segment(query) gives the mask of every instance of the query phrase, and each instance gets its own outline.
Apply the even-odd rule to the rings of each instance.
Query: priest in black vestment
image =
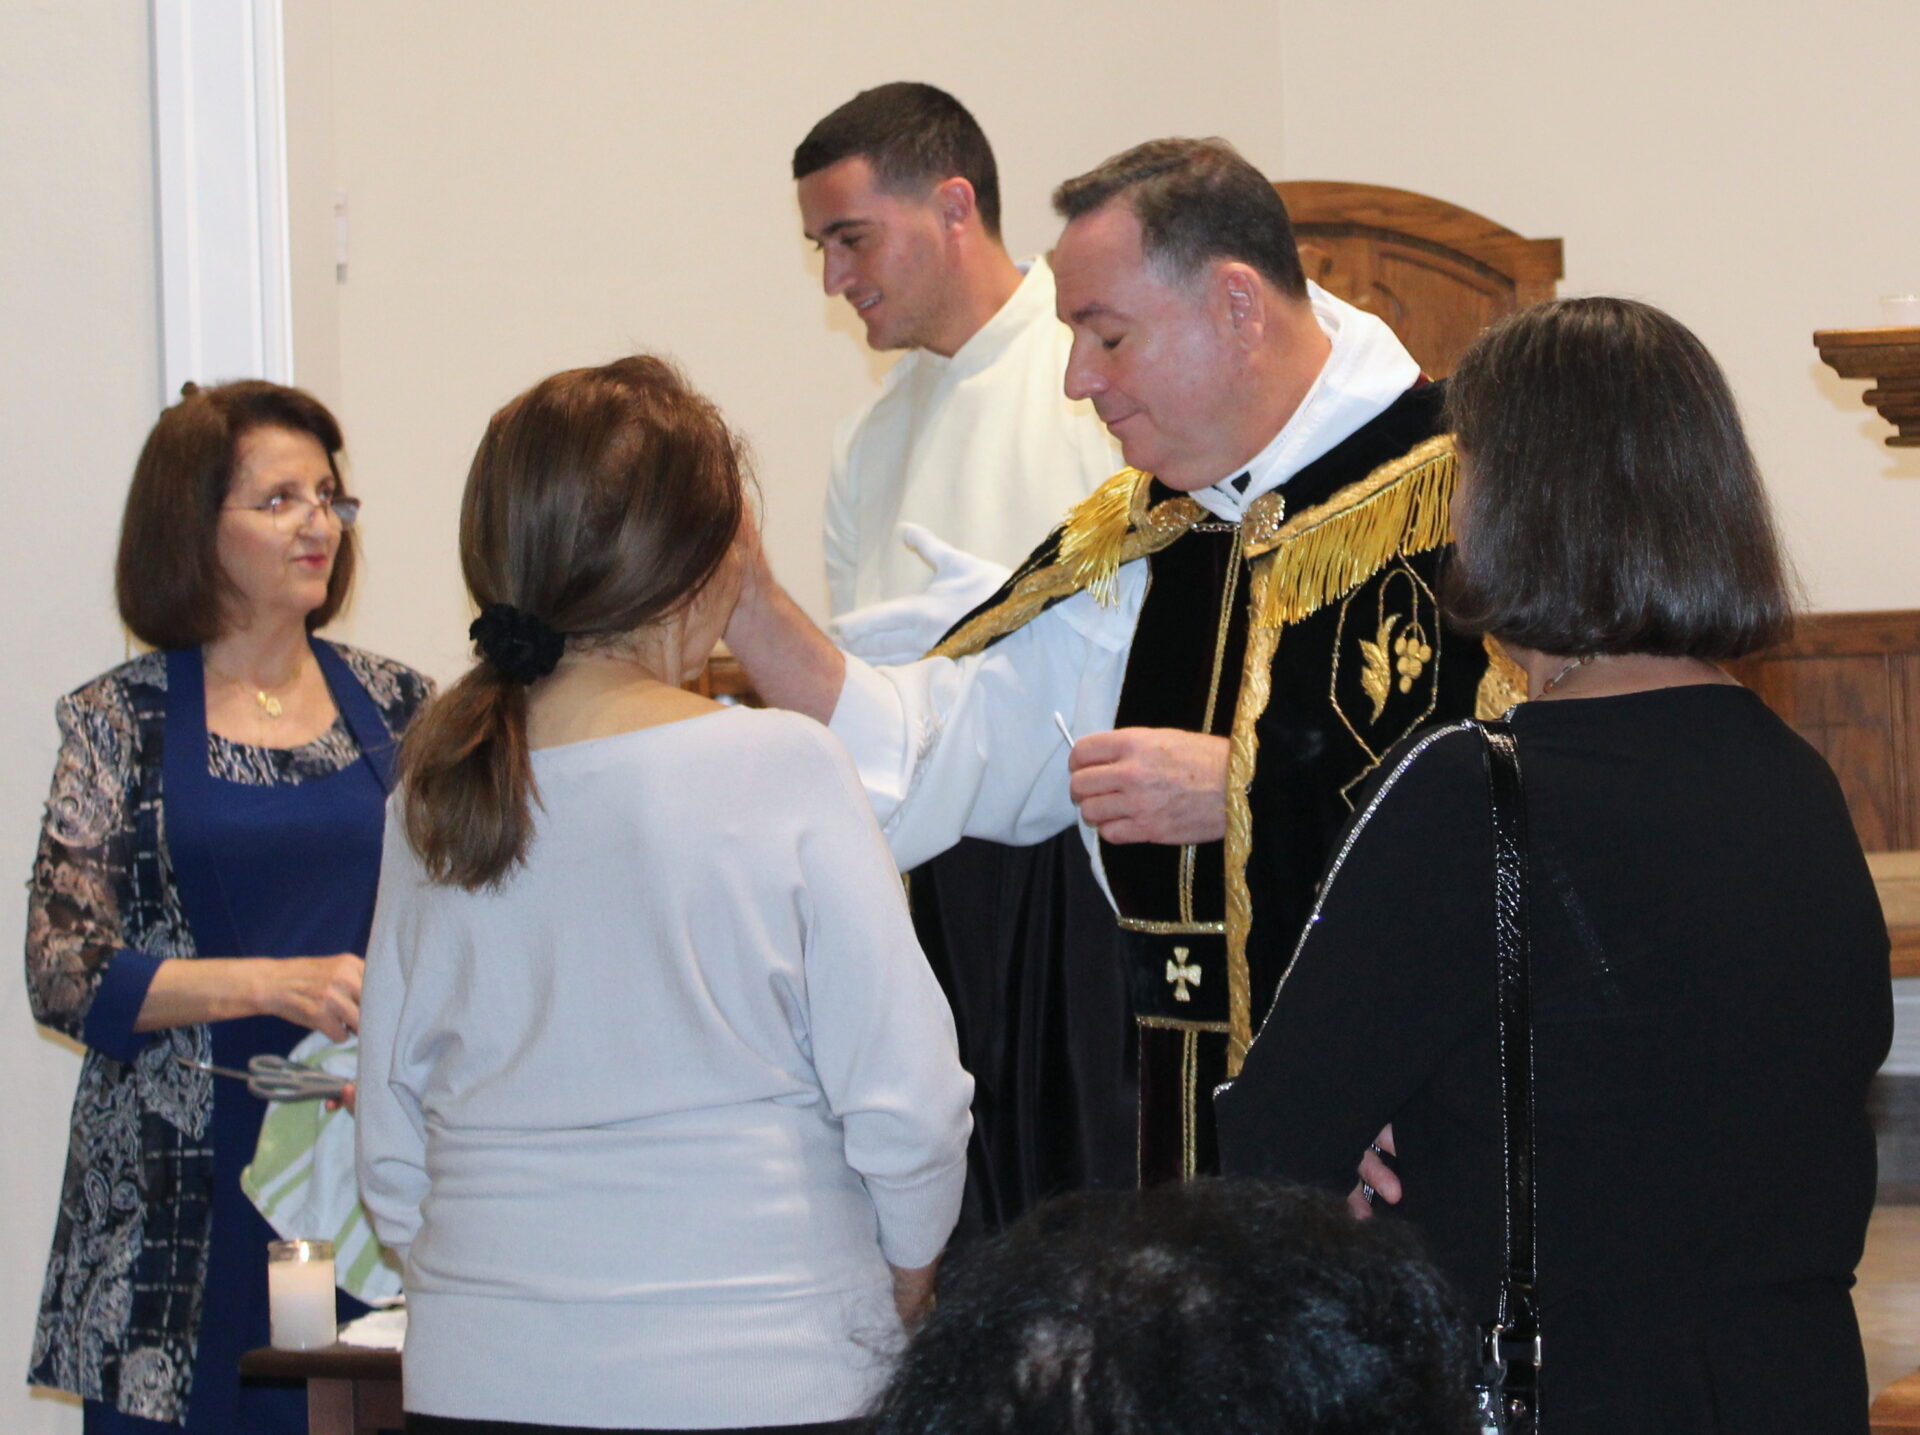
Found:
[[[1139,1047],[1134,1170],[1143,1185],[1215,1169],[1210,1090],[1235,1072],[1311,905],[1313,887],[1357,785],[1396,741],[1427,721],[1500,710],[1516,693],[1480,643],[1446,630],[1433,597],[1446,542],[1455,455],[1439,427],[1440,395],[1384,324],[1305,282],[1283,204],[1264,178],[1221,141],[1164,140],[1142,145],[1059,187],[1054,203],[1067,222],[1054,255],[1060,315],[1075,335],[1066,393],[1091,399],[1132,465],[1076,508],[995,597],[960,623],[926,661],[880,670],[838,653],[756,563],[727,637],[765,698],[826,720],[850,749],[897,861],[907,870],[972,837],[1030,845],[1077,825],[1117,919]],[[990,867],[975,893],[943,880],[931,897],[978,923],[995,913]],[[1004,1019],[1031,1027],[1033,1013],[1015,1001]],[[1072,1000],[1055,982],[1045,1001]]]

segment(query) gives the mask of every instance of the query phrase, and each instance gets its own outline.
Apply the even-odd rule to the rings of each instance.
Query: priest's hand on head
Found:
[[[731,555],[741,577],[740,604],[765,604],[770,593],[780,587],[771,572],[762,542],[759,524],[750,513],[742,522],[734,537]]]
[[[1226,832],[1226,783],[1230,742],[1226,738],[1164,728],[1125,728],[1089,735],[1075,743],[1069,758],[1071,794],[1084,820],[1097,829],[1105,840],[1115,843],[1151,842],[1180,845],[1221,840]]]
[[[742,667],[765,704],[799,711],[825,724],[831,717],[845,677],[845,658],[773,577],[755,525],[746,521],[735,538],[734,557],[741,579],[740,591],[723,637]]]

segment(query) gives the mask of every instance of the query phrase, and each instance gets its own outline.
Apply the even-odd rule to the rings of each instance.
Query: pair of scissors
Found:
[[[251,1058],[245,1071],[195,1061],[178,1054],[174,1060],[189,1067],[245,1082],[252,1095],[272,1101],[339,1100],[350,1081],[278,1055],[260,1054]]]

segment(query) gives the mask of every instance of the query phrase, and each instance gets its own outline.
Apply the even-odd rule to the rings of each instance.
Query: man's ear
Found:
[[[962,176],[952,176],[934,187],[933,196],[943,227],[952,228],[962,225],[977,214],[976,196],[971,182]]]
[[[1256,348],[1263,338],[1268,319],[1269,296],[1258,272],[1244,263],[1227,262],[1220,265],[1215,273],[1216,302],[1220,307],[1228,327],[1243,347]]]

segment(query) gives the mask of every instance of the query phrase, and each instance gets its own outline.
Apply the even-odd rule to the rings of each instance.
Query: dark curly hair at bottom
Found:
[[[1322,1193],[1252,1182],[1212,1181],[1132,1193],[1081,1192],[1041,1207],[1003,1235],[954,1258],[934,1312],[913,1340],[871,1417],[869,1435],[1285,1435],[1463,1435],[1476,1430],[1469,1393],[1471,1342],[1452,1295],[1403,1222],[1355,1220],[1338,1200]]]

